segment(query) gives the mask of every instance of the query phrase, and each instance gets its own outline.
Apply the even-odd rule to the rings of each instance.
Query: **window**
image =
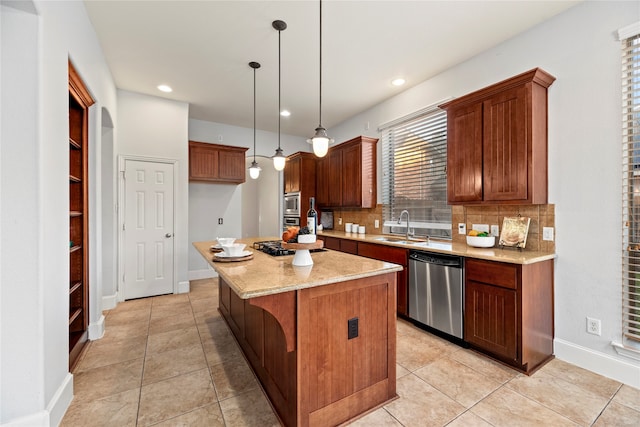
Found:
[[[427,236],[451,239],[451,208],[447,203],[446,171],[447,157],[447,131],[446,112],[436,107],[430,107],[411,115],[383,125],[379,129],[382,134],[382,159],[383,215],[385,231],[391,233],[406,233],[406,215],[402,219],[402,224],[398,224],[401,212],[406,209],[410,215],[410,227],[417,236]]]
[[[640,341],[640,33],[640,25],[634,25],[632,34],[622,37],[622,93],[623,99],[622,124],[623,136],[622,140],[623,168],[623,275],[622,293],[623,309],[623,337],[628,340]],[[621,35],[625,30],[620,30]]]

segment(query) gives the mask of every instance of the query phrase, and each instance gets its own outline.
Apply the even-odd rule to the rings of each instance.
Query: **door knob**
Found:
[[[170,233],[166,233],[165,237],[168,238],[172,237],[172,234]]]

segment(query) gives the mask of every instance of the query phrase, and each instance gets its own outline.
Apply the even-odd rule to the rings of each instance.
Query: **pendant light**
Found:
[[[282,171],[285,166],[286,159],[280,146],[281,128],[280,130],[281,92],[281,32],[287,28],[287,24],[283,21],[279,20],[272,21],[272,27],[278,31],[278,147],[275,154],[272,158],[274,163],[274,168],[278,171]]]
[[[319,88],[319,124],[315,131],[315,135],[306,141],[312,144],[314,153],[318,157],[323,157],[327,154],[329,145],[334,142],[334,139],[329,137],[326,130],[322,125],[322,73],[322,0],[320,0],[320,15],[319,19],[320,35],[320,49]]]
[[[253,70],[253,141],[254,145],[253,150],[253,160],[249,169],[249,174],[252,179],[258,179],[261,169],[256,161],[256,70],[261,67],[261,64],[257,62],[250,62],[249,65]]]

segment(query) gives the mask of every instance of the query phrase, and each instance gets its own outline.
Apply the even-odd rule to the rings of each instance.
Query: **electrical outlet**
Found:
[[[380,224],[378,219],[374,220],[374,228],[377,228],[375,229],[379,228]]]
[[[587,322],[587,333],[600,336],[601,334],[601,320],[588,317],[586,318]]]
[[[338,219],[338,225],[342,225],[342,219],[340,216]]]
[[[497,225],[491,225],[491,236],[499,237],[499,226]]]
[[[459,234],[464,235],[466,234],[466,224],[464,223],[459,223],[458,226],[458,230]]]
[[[543,227],[543,240],[546,241],[553,241],[554,239],[554,228],[552,227]]]
[[[223,224],[223,218],[218,218],[218,224],[221,225]]]
[[[223,135],[221,134],[219,135],[218,136],[218,142],[223,142]]]

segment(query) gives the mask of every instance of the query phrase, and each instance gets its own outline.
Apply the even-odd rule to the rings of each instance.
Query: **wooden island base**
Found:
[[[241,299],[221,276],[219,280],[219,308],[282,422],[287,426],[329,426],[341,424],[396,398],[396,273],[392,272],[348,281],[245,299]]]

